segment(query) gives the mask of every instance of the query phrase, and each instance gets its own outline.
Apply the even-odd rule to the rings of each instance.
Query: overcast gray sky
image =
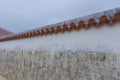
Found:
[[[67,20],[74,18],[75,18],[86,15],[101,11],[110,9],[118,7],[120,7],[120,0],[0,0],[0,27],[4,28],[13,32],[19,32],[29,30],[35,28],[40,27],[51,24],[62,21]]]

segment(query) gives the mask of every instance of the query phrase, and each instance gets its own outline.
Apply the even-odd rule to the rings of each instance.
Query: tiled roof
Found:
[[[5,36],[13,34],[12,33],[4,29],[0,28],[0,37]]]
[[[78,30],[77,31],[82,28],[87,29],[89,29],[91,27],[100,27],[104,24],[112,25],[119,21],[120,21],[120,7],[118,8],[117,8],[101,12],[93,14],[78,18],[62,22],[46,26],[42,27],[32,30],[16,34],[8,36],[7,36],[0,38],[1,43],[3,41],[13,40],[27,38],[38,36],[42,36],[47,35],[55,34],[67,31],[69,32],[74,30]]]

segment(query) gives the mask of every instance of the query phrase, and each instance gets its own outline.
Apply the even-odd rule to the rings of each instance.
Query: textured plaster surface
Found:
[[[74,52],[70,51],[58,51],[54,52],[34,50],[30,51],[22,50],[0,50],[0,74],[9,80],[120,80],[120,54],[102,53],[97,53],[89,52],[89,53],[77,51]]]

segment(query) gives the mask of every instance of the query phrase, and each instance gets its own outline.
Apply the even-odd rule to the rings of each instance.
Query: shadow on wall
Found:
[[[0,80],[7,80],[7,79],[1,76],[0,75]]]

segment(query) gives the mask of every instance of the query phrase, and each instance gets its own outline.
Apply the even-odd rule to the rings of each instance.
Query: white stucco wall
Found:
[[[50,35],[44,36],[40,37],[42,36],[31,38],[18,40],[3,42],[0,43],[0,48],[12,49],[18,47],[22,48],[23,49],[38,49],[53,50],[51,51],[58,50],[73,50],[90,51],[110,52],[117,53],[115,52],[119,53],[120,51],[120,23],[116,23],[115,25],[114,23],[114,26],[105,25],[98,29],[93,27],[87,30],[83,29],[82,29],[79,31],[75,31],[62,33]]]

